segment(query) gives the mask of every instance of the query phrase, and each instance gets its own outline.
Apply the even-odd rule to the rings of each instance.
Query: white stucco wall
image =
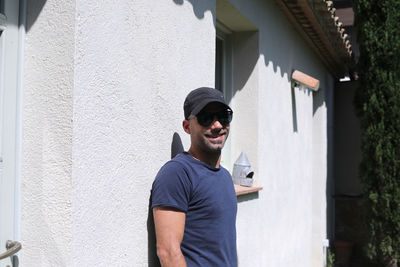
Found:
[[[274,1],[257,1],[247,2],[231,0],[235,7],[259,29],[259,47],[260,57],[250,77],[258,76],[258,85],[246,86],[233,98],[234,105],[240,105],[241,95],[248,91],[253,99],[258,111],[256,116],[247,115],[243,123],[235,122],[235,135],[248,136],[236,141],[236,147],[247,147],[258,172],[256,176],[258,185],[265,188],[258,195],[239,197],[238,230],[238,245],[240,266],[323,266],[323,241],[326,237],[326,206],[327,152],[327,109],[326,105],[327,93],[332,89],[333,81],[313,52],[297,34],[281,11],[275,6]],[[317,94],[306,88],[291,88],[289,79],[291,73],[295,68],[321,80],[321,89]],[[257,125],[258,132],[251,131],[241,125]],[[257,139],[257,147],[249,148],[249,143]],[[258,86],[258,94],[250,93],[254,86]]]
[[[113,2],[105,3],[94,0],[77,1],[76,8],[77,21],[76,28],[75,76],[74,91],[73,204],[73,266],[148,266],[147,230],[146,225],[151,184],[158,170],[171,156],[171,144],[175,131],[179,134],[185,147],[188,148],[188,137],[182,130],[184,96],[192,89],[201,86],[214,86],[214,61],[215,31],[212,10],[202,12],[203,18],[197,18],[190,3],[177,4],[172,1],[150,2],[146,0]],[[214,1],[202,1],[201,5],[214,7]]]
[[[73,106],[72,97],[74,66],[74,41],[75,7],[74,1],[52,0],[50,1],[28,1],[27,10],[27,30],[25,43],[23,113],[23,118],[21,206],[21,240],[23,248],[20,253],[21,261],[21,266],[71,266],[72,223],[72,181],[71,177],[72,167],[72,112]]]
[[[181,128],[184,98],[189,91],[197,87],[214,85],[216,1],[137,1],[121,0],[118,4],[88,0],[65,3],[58,0],[48,0],[39,12],[33,12],[37,6],[28,6],[34,20],[27,34],[25,67],[23,180],[22,239],[24,246],[22,257],[25,266],[147,266],[151,260],[147,232],[148,204],[152,182],[157,171],[171,156],[171,148],[175,132],[174,146],[180,146],[180,140],[186,150],[190,140]],[[232,105],[235,112],[231,138],[231,154],[233,162],[242,150],[246,152],[256,172],[256,183],[265,188],[257,194],[240,197],[237,223],[239,266],[322,266],[322,242],[326,237],[327,121],[327,100],[331,94],[332,80],[321,63],[295,31],[273,1],[247,1],[231,0],[232,4],[259,29],[257,34],[237,34],[233,39],[235,72]],[[291,88],[289,79],[292,69],[297,69],[321,80],[321,90],[316,94],[306,88]]]

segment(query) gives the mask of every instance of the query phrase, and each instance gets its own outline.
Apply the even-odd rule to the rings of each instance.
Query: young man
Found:
[[[157,244],[157,254],[163,267],[198,266],[204,267],[209,266],[237,266],[236,239],[236,230],[235,226],[237,207],[237,201],[231,176],[227,170],[220,166],[221,152],[229,133],[232,111],[219,91],[211,88],[202,87],[194,90],[188,94],[184,103],[184,116],[183,127],[186,133],[190,134],[191,142],[190,149],[186,152],[179,154],[161,168],[155,179],[152,189],[152,204]]]

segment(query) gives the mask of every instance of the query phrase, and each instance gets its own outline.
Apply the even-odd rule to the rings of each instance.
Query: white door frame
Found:
[[[24,22],[21,18],[25,19],[25,1],[7,0],[0,0],[2,4],[2,19],[0,42],[0,129],[0,216],[0,254],[6,251],[5,244],[7,240],[20,240],[20,181],[21,159],[21,124],[22,84],[23,70],[22,66],[23,60],[23,43],[25,31]],[[0,267],[8,265],[12,266],[11,257],[0,261]]]

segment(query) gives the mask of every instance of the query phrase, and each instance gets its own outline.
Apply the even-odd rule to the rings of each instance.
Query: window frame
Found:
[[[2,186],[0,189],[0,195],[2,195],[2,203],[0,203],[0,216],[5,219],[1,222],[0,233],[0,247],[4,248],[6,240],[20,240],[20,172],[21,168],[20,164],[21,160],[21,126],[22,80],[23,58],[22,54],[23,50],[23,35],[25,30],[24,25],[20,24],[20,16],[24,16],[21,9],[22,7],[20,1],[10,0],[0,0],[0,135],[1,139],[0,146],[0,172],[2,176]]]
[[[215,42],[216,46],[215,51],[215,73],[217,76],[217,58],[218,54],[222,54],[221,59],[221,67],[220,76],[219,80],[221,81],[221,90],[226,100],[231,108],[233,105],[232,101],[233,83],[233,49],[232,36],[233,32],[223,24],[217,20],[216,23],[216,31]],[[230,137],[228,138],[222,151],[222,155],[221,164],[222,165],[231,172],[233,168],[232,153],[232,143],[231,141],[234,134],[231,127],[230,133]],[[217,39],[222,41],[222,53],[218,53],[217,48]],[[217,90],[217,77],[215,77],[215,87]]]

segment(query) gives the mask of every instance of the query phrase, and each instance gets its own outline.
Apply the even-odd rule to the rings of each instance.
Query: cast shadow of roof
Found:
[[[232,93],[234,95],[243,88],[251,74],[254,70],[259,59],[261,58],[260,62],[264,61],[265,66],[271,68],[275,73],[290,83],[292,70],[297,69],[305,73],[316,76],[316,72],[320,73],[322,72],[317,70],[323,68],[321,79],[325,80],[328,79],[324,65],[320,62],[320,67],[317,69],[305,63],[316,56],[312,49],[306,45],[306,49],[299,49],[298,46],[304,47],[305,42],[288,21],[282,12],[277,12],[278,8],[273,1],[265,1],[265,5],[262,7],[253,6],[252,8],[257,11],[252,14],[255,20],[261,22],[266,15],[269,19],[270,25],[259,29],[258,51],[258,55],[250,55],[246,60],[251,62],[246,72],[240,74],[240,79],[236,79],[237,84],[233,87],[237,89]],[[177,5],[182,6],[187,3],[191,4],[195,16],[200,20],[204,19],[207,11],[213,16],[213,22],[215,27],[217,15],[216,16],[215,2],[211,1],[181,0],[172,0]],[[310,89],[301,91],[306,94],[317,96],[313,102],[313,114],[315,114],[316,110],[324,104],[323,94],[319,92],[313,92]],[[249,1],[242,5],[256,5],[255,1]],[[288,33],[282,34],[282,26]],[[299,42],[292,45],[286,45],[293,43],[293,39]],[[294,101],[293,98],[288,101]]]
[[[26,17],[26,32],[29,32],[31,28],[35,23],[45,5],[47,1],[48,0],[37,0],[33,1],[27,1],[26,12],[27,12]]]
[[[192,3],[191,4],[193,8],[193,11],[195,15],[198,19],[203,19],[205,15],[206,12],[209,11],[212,13],[215,13],[215,9],[214,11],[209,9],[210,3],[210,1],[206,1],[202,0],[203,1],[193,0],[185,0],[187,1],[181,0],[173,0],[175,4],[179,5],[183,5],[185,1],[186,2]],[[214,20],[214,27],[215,25],[215,18]],[[215,14],[212,15],[215,17]]]

